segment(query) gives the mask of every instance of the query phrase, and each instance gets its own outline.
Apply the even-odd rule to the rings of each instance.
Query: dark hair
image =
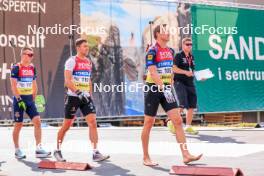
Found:
[[[85,39],[80,38],[76,40],[75,43],[75,47],[79,47],[82,43],[87,43],[87,40]]]
[[[153,33],[155,41],[157,38],[157,33],[160,33],[161,32],[161,28],[164,27],[168,26],[166,25],[168,24],[160,24],[162,25],[157,25],[154,29]]]

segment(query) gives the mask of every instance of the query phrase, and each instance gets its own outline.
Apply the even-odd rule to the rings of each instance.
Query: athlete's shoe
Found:
[[[191,127],[187,127],[185,130],[186,133],[189,134],[194,135],[198,135],[199,132]]]
[[[21,149],[16,149],[15,153],[15,157],[18,159],[25,159],[26,157],[26,156]]]
[[[41,147],[40,147],[36,149],[35,154],[36,154],[36,158],[45,158],[50,157],[51,153],[52,152],[48,152]]]
[[[55,150],[53,154],[56,160],[60,162],[66,162],[66,158],[65,160],[62,155],[61,150]]]
[[[98,162],[103,161],[110,158],[110,156],[108,155],[103,155],[98,151],[97,151],[93,153],[93,160],[94,162]]]

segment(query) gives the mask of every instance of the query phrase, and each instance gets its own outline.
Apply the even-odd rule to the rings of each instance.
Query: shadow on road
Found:
[[[184,165],[186,166],[207,166],[207,164],[203,163],[191,163],[189,164]]]
[[[104,175],[111,176],[137,176],[133,174],[129,174],[130,170],[126,169],[123,168],[112,163],[110,162],[112,161],[105,161],[98,167],[96,167],[91,170],[88,171],[95,173],[93,174],[100,176],[106,176]]]
[[[159,166],[152,166],[154,167],[146,166],[149,167],[155,170],[161,171],[167,173],[171,172],[170,171],[170,169]]]
[[[38,168],[38,163],[25,160],[18,160],[19,162],[24,163],[27,167],[32,168],[30,169],[34,172],[37,172],[45,174],[46,172],[57,173],[63,173],[66,171],[64,170],[48,169],[42,169]]]
[[[200,134],[196,136],[192,135],[188,135],[185,137],[189,138],[193,138],[198,139],[201,141],[207,141],[211,143],[230,143],[245,144],[245,142],[237,141],[235,138],[231,137],[224,137],[212,135],[208,135]]]
[[[6,161],[0,161],[0,170],[1,172],[1,168],[2,164],[6,163]]]

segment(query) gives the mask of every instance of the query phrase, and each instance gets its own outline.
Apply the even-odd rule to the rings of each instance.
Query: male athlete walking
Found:
[[[84,39],[76,39],[75,46],[77,51],[77,55],[69,58],[65,64],[65,70],[64,74],[65,76],[65,84],[68,89],[67,96],[65,102],[65,118],[62,126],[58,133],[57,138],[57,150],[54,151],[54,157],[59,161],[66,161],[62,155],[60,146],[66,133],[69,129],[75,116],[76,110],[80,109],[82,113],[86,120],[87,124],[89,127],[89,135],[90,139],[93,149],[93,160],[97,162],[105,160],[111,156],[105,156],[100,153],[97,149],[98,138],[96,116],[96,112],[94,104],[92,98],[92,87],[91,78],[92,64],[90,60],[86,57],[89,51],[88,42]]]
[[[15,157],[18,159],[23,159],[27,157],[20,148],[19,143],[19,136],[21,129],[23,125],[23,116],[25,111],[33,122],[34,128],[34,133],[37,147],[35,153],[37,158],[44,158],[50,156],[52,152],[48,152],[43,149],[41,145],[41,120],[34,101],[35,97],[36,97],[38,88],[37,89],[36,74],[36,69],[32,63],[33,57],[34,56],[33,49],[29,47],[24,47],[21,51],[21,61],[18,63],[13,65],[11,72],[11,88],[14,96],[13,101],[14,121],[13,140],[15,147]]]
[[[176,130],[176,139],[180,146],[183,158],[183,162],[186,164],[193,161],[199,160],[203,155],[195,156],[191,155],[188,150],[186,146],[186,140],[184,132],[182,125],[182,118],[177,108],[178,107],[174,96],[171,90],[173,76],[172,71],[174,55],[173,49],[169,48],[167,44],[169,40],[169,34],[165,31],[160,30],[166,28],[166,25],[158,25],[154,30],[154,37],[156,41],[156,44],[148,50],[146,57],[146,66],[148,71],[146,81],[146,85],[148,89],[145,93],[145,114],[144,125],[141,138],[142,138],[143,154],[143,164],[147,166],[154,166],[158,165],[157,163],[152,161],[149,155],[148,149],[149,141],[149,137],[151,129],[155,121],[155,116],[156,116],[159,104],[161,104],[163,108],[166,112],[169,118],[172,122]]]

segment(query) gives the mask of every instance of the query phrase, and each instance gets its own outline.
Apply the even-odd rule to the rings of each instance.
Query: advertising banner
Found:
[[[64,80],[64,63],[70,56],[70,38],[72,43],[79,37],[86,38],[90,47],[89,57],[93,65],[92,75],[93,89],[93,96],[98,117],[119,117],[144,115],[144,95],[143,88],[144,84],[143,77],[146,71],[145,66],[145,57],[147,48],[155,43],[152,33],[155,26],[162,24],[168,24],[170,31],[170,40],[168,45],[178,53],[181,49],[181,40],[185,37],[193,37],[193,53],[195,57],[196,70],[210,69],[213,73],[214,77],[205,81],[196,81],[198,100],[198,112],[202,113],[217,112],[252,111],[264,109],[264,35],[262,27],[264,11],[246,9],[199,5],[161,1],[142,1],[108,0],[97,1],[91,0],[64,0],[62,6],[61,1],[45,0],[36,1],[30,0],[1,0],[0,5],[0,120],[7,119],[12,119],[12,94],[10,86],[10,69],[12,64],[19,61],[21,48],[27,45],[33,48],[35,53],[33,62],[37,69],[37,81],[39,90],[36,102],[43,118],[64,118],[64,99],[65,95]],[[15,44],[15,62],[10,40]],[[73,46],[72,55],[77,54]],[[165,113],[160,107],[159,114]]]
[[[12,119],[12,94],[10,86],[10,69],[12,64],[20,61],[20,52],[21,48],[27,45],[33,48],[34,52],[34,57],[33,62],[37,70],[38,95],[39,95],[36,101],[39,106],[42,117],[64,117],[64,81],[63,72],[65,60],[70,56],[68,34],[70,30],[63,31],[64,27],[71,28],[69,27],[75,28],[80,21],[79,15],[77,19],[75,14],[79,14],[79,5],[78,1],[66,0],[61,5],[61,1],[46,0],[34,1],[28,1],[2,0],[0,3],[0,119]],[[10,42],[11,41],[16,45],[15,52],[16,61],[15,62]]]
[[[254,10],[233,8],[193,5],[191,9],[193,26],[205,29],[203,35],[196,33],[192,35],[194,44],[193,49],[196,60],[196,69],[200,70],[208,68],[212,71],[215,77],[204,82],[197,82],[199,111],[202,112],[219,112],[242,111],[256,111],[264,109],[264,32],[262,27],[264,14],[264,10]]]

